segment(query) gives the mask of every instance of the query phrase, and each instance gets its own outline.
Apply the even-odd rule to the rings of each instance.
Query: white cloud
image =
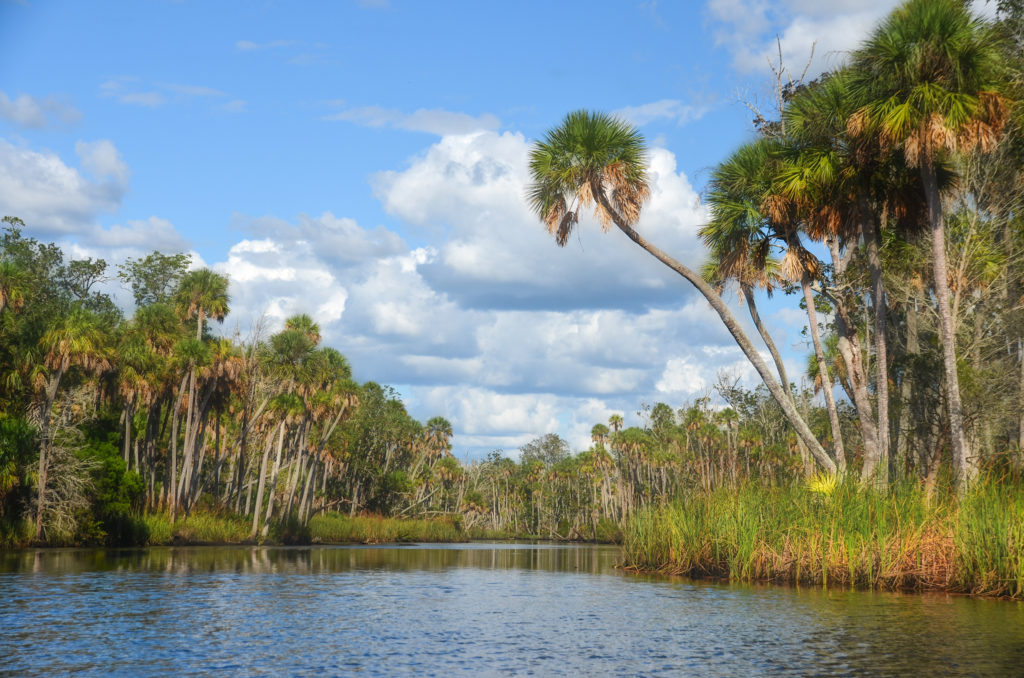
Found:
[[[618,109],[612,112],[613,115],[620,117],[637,126],[642,126],[659,119],[675,120],[678,125],[683,125],[698,120],[708,112],[709,106],[688,104],[676,99],[663,99],[658,101],[636,106],[631,106]]]
[[[194,101],[229,99],[228,93],[218,89],[203,85],[162,82],[148,84],[134,76],[120,76],[106,80],[100,86],[100,96],[114,99],[123,104],[152,108],[158,108],[170,102],[183,103]],[[239,99],[231,99],[225,103],[216,105],[216,109],[235,113],[245,111],[246,101]]]
[[[783,64],[797,79],[806,65],[813,44],[814,59],[807,72],[808,77],[814,77],[824,71],[841,65],[847,53],[858,45],[878,22],[900,2],[895,0],[711,0],[707,4],[708,13],[716,26],[716,41],[732,53],[734,67],[742,73],[770,76],[769,61],[777,64],[779,56],[776,35],[781,42]]]
[[[20,217],[31,227],[48,234],[71,234],[79,232],[91,225],[99,214],[116,211],[127,187],[122,181],[109,175],[92,181],[83,176],[79,170],[69,166],[53,152],[32,150],[22,146],[15,146],[0,138],[0,201],[6,212]]]
[[[76,142],[76,152],[80,158],[81,168],[70,167],[57,154],[46,150],[38,151],[0,139],[0,201],[6,214],[19,217],[26,223],[27,233],[35,237],[56,240],[63,246],[73,245],[90,256],[101,256],[111,261],[158,249],[167,252],[184,251],[189,244],[168,221],[155,217],[142,220],[131,220],[105,228],[98,223],[100,216],[118,212],[128,185],[129,169],[114,144],[108,140]]]
[[[0,91],[0,118],[7,120],[19,126],[27,128],[43,128],[55,122],[62,124],[70,124],[76,122],[81,117],[81,113],[71,105],[63,102],[52,96],[40,99],[26,94],[20,94],[12,100],[5,92]]]
[[[148,92],[135,92],[122,94],[116,98],[122,103],[136,105],[151,108],[155,108],[163,105],[166,101],[165,97],[159,92],[152,91]]]
[[[475,117],[464,113],[447,111],[442,109],[419,109],[412,113],[407,113],[375,106],[351,108],[325,116],[324,120],[349,122],[370,127],[384,127],[431,133],[439,136],[450,135],[457,135],[486,130],[496,130],[500,125],[500,121],[490,113]]]
[[[112,178],[122,185],[126,185],[129,175],[129,171],[119,152],[111,141],[104,139],[93,142],[77,141],[75,147],[75,151],[80,158],[83,167],[98,179]]]
[[[439,234],[447,233],[436,264],[424,268],[424,274],[434,283],[464,303],[541,307],[642,305],[678,299],[691,293],[676,275],[650,261],[650,257],[617,232],[603,235],[588,214],[582,219],[579,235],[560,251],[526,203],[529,143],[521,134],[484,132],[443,137],[403,171],[381,172],[373,178],[374,189],[386,211],[408,224]],[[690,263],[698,264],[702,251],[696,233],[706,214],[687,178],[677,171],[675,155],[657,147],[650,154],[651,199],[640,221],[639,230],[654,243]]]

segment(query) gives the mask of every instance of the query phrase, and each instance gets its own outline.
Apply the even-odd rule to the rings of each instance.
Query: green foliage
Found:
[[[36,432],[25,420],[0,414],[0,547],[21,544],[30,537],[29,526],[24,518],[25,510],[31,500],[33,484],[29,465],[36,459]]]
[[[141,477],[133,470],[128,470],[118,446],[119,436],[111,431],[102,436],[102,428],[97,427],[78,452],[79,457],[94,461],[92,475],[94,491],[92,499],[92,514],[96,521],[90,533],[78,535],[81,541],[98,541],[113,545],[136,545],[145,544],[150,536],[144,522],[136,518],[137,508],[144,489]]]
[[[148,534],[148,546],[191,544],[195,545],[212,544],[237,544],[249,541],[249,525],[247,519],[202,512],[196,512],[172,523],[168,515],[163,513],[149,514],[142,519]]]
[[[166,304],[171,301],[171,295],[187,271],[192,256],[186,254],[177,254],[165,255],[155,251],[143,258],[129,258],[118,267],[118,277],[121,282],[130,286],[137,306],[142,307],[154,304]]]

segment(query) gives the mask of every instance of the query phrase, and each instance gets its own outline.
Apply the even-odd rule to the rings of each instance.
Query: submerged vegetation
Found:
[[[316,318],[293,315],[275,333],[262,323],[229,339],[211,332],[230,313],[230,280],[210,269],[191,270],[188,255],[155,253],[119,264],[115,274],[135,300],[129,316],[102,291],[109,267],[102,259],[68,260],[57,246],[25,237],[21,220],[7,216],[0,240],[0,545],[462,541],[470,537],[622,541],[628,567],[680,574],[885,588],[938,589],[1024,598],[1024,173],[1021,53],[1024,20],[1017,3],[1001,3],[998,23],[980,21],[955,0],[912,0],[889,16],[844,66],[809,83],[786,81],[778,64],[778,111],[757,117],[757,135],[713,170],[707,192],[710,219],[701,232],[709,258],[695,271],[642,237],[643,205],[650,196],[644,139],[632,125],[605,114],[577,110],[534,146],[530,160],[532,208],[562,246],[591,207],[607,231],[613,226],[696,288],[717,313],[764,384],[750,391],[728,375],[692,403],[640,405],[640,425],[625,429],[621,414],[594,425],[590,448],[576,452],[552,433],[523,446],[517,461],[500,451],[464,464],[452,455],[452,425],[443,418],[415,421],[391,388],[372,382],[356,384],[346,357],[324,345]],[[805,315],[809,355],[806,386],[796,386],[758,309],[758,290],[787,297]],[[767,353],[754,344],[726,298],[737,290]]]

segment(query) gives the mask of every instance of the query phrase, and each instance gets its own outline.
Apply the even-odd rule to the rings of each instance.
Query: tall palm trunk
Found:
[[[271,432],[267,437],[267,439],[259,470],[258,486],[253,514],[253,521],[249,539],[255,538],[258,534],[261,511],[261,506],[266,486],[266,475],[269,458],[273,443],[274,436]],[[248,508],[248,498],[247,500],[247,510]]]
[[[799,413],[787,393],[774,377],[730,310],[707,282],[696,273],[648,242],[617,214],[609,204],[601,186],[592,186],[593,193],[603,208],[612,218],[617,227],[628,237],[650,254],[695,286],[717,313],[747,358],[751,362],[769,391],[782,409],[787,419],[807,446],[821,467],[829,473],[835,473],[837,469],[836,463],[830,458]]]
[[[953,464],[958,490],[962,492],[969,488],[977,476],[978,468],[966,441],[963,412],[958,379],[953,318],[951,314],[942,205],[934,166],[926,160],[922,162],[920,168],[927,204],[932,237],[933,276],[938,309],[940,334],[947,391],[947,399]]]
[[[828,373],[828,367],[822,343],[817,319],[816,304],[808,275],[805,271],[801,277],[801,285],[804,298],[811,336],[817,362],[822,388],[833,436],[837,465],[845,468],[845,451],[838,412],[834,397],[831,379]]]
[[[35,539],[39,540],[42,535],[42,525],[45,506],[49,461],[51,416],[51,412],[65,369],[57,369],[48,381],[44,393],[44,401],[42,410],[40,414],[40,428],[39,432],[40,446],[37,486],[37,503],[35,521]]]
[[[874,334],[876,357],[877,439],[877,466],[874,471],[874,478],[864,478],[865,481],[873,481],[880,488],[887,486],[890,439],[887,342],[887,304],[885,294],[880,253],[880,235],[877,223],[868,217],[865,211],[865,219],[862,224],[872,285],[872,296],[874,315]]]
[[[753,294],[753,291],[749,285],[741,285],[741,290],[752,320],[758,332],[765,344],[772,358],[778,372],[781,383],[786,392],[790,392],[790,382],[780,353],[776,345],[766,327],[765,327],[757,309]]]

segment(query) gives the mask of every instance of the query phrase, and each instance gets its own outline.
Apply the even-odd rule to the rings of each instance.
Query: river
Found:
[[[474,544],[367,547],[209,547],[102,550],[72,549],[0,553],[0,675],[202,675],[212,673],[247,675],[435,675],[950,676],[1024,676],[1024,604],[941,595],[912,595],[726,584],[632,575],[614,569],[618,551],[612,547],[478,543]]]

